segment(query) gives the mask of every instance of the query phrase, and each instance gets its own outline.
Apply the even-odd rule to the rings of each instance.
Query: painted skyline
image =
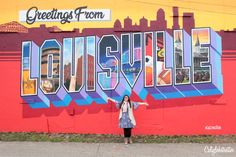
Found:
[[[79,22],[63,25],[59,23],[47,23],[48,27],[56,25],[64,30],[71,30],[76,27],[82,28],[89,27],[89,28],[94,27],[100,28],[107,27],[111,27],[116,19],[124,19],[129,15],[133,20],[133,22],[138,24],[140,17],[144,16],[148,19],[152,20],[156,18],[155,13],[157,9],[161,8],[166,11],[167,26],[169,29],[173,25],[172,20],[172,10],[173,2],[179,9],[179,15],[183,15],[183,12],[191,12],[195,14],[196,24],[197,27],[204,27],[211,26],[214,30],[218,30],[225,29],[223,30],[231,29],[235,28],[235,21],[233,20],[236,16],[235,5],[236,7],[236,1],[232,0],[219,1],[211,0],[206,1],[202,0],[196,1],[170,0],[164,1],[156,0],[158,1],[149,0],[145,1],[141,0],[137,1],[131,0],[115,0],[109,1],[105,0],[95,1],[87,1],[83,0],[79,1],[74,1],[70,3],[65,0],[61,0],[60,3],[55,3],[55,0],[41,1],[28,1],[23,3],[19,0],[9,0],[4,3],[5,4],[0,6],[0,23],[5,23],[9,22],[9,16],[11,21],[18,21],[18,12],[21,10],[26,10],[33,6],[36,6],[40,9],[50,9],[54,8],[63,9],[74,9],[80,6],[88,6],[89,9],[96,8],[106,8],[111,9],[112,13],[112,20],[107,22],[103,22],[99,23],[95,22]],[[31,27],[38,27],[40,23],[35,24]],[[31,26],[24,24],[26,27]],[[14,4],[14,7],[11,5]],[[179,25],[182,26],[182,23]],[[137,13],[137,9],[139,10]]]
[[[182,17],[179,7],[172,7],[172,20],[167,22],[168,11],[161,9],[156,9],[156,15],[155,12],[152,14],[157,16],[155,20],[151,20],[141,15],[140,18],[140,24],[138,25],[127,15],[123,22],[121,19],[116,19],[112,28],[108,25],[104,28],[94,27],[96,28],[87,28],[81,29],[76,26],[74,27],[73,31],[66,31],[61,29],[56,25],[51,26],[53,27],[48,27],[48,24],[42,24],[38,27],[26,27],[16,21],[9,22],[5,24],[0,24],[0,51],[20,51],[21,47],[21,42],[27,40],[32,39],[37,45],[41,45],[44,39],[51,39],[55,38],[62,43],[64,38],[69,37],[67,38],[83,36],[96,35],[100,37],[104,34],[110,34],[114,33],[119,36],[122,32],[133,31],[138,32],[147,31],[164,30],[168,32],[169,34],[173,35],[173,29],[182,29],[181,25],[181,21],[182,21],[184,28],[190,35],[191,29],[196,27],[195,24],[197,22],[195,14],[192,12],[184,12]],[[218,31],[218,33],[222,38],[222,43],[223,49],[227,50],[236,49],[236,45],[232,42],[236,40],[234,33],[236,31],[236,27],[235,29],[230,31],[224,30]],[[175,23],[171,26],[166,25],[171,22],[172,21]],[[207,27],[212,27],[212,25],[208,25]],[[43,39],[41,35],[44,35]],[[4,42],[6,41],[12,41],[10,42]]]

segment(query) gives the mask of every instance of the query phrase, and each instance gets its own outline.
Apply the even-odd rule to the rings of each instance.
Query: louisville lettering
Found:
[[[222,52],[220,36],[210,28],[196,28],[191,30],[191,36],[187,34],[184,30],[173,30],[173,36],[164,31],[160,31],[127,33],[123,33],[118,36],[112,34],[104,35],[100,38],[96,36],[88,36],[69,38],[64,38],[62,43],[54,39],[48,39],[44,41],[42,45],[37,45],[32,41],[23,41],[22,46],[21,97],[34,108],[49,107],[51,101],[56,107],[63,106],[67,106],[73,100],[79,105],[86,105],[90,104],[94,101],[98,104],[106,104],[108,96],[120,101],[124,94],[130,95],[134,91],[143,101],[149,93],[154,99],[163,99],[223,94],[221,67],[221,56]]]

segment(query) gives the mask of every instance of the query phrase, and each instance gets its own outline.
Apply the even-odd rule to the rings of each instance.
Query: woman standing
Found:
[[[125,144],[132,143],[131,134],[131,130],[136,126],[136,122],[133,113],[133,108],[136,109],[137,109],[139,105],[144,105],[148,106],[148,103],[144,102],[136,102],[130,101],[130,97],[127,95],[125,95],[121,103],[119,103],[115,100],[111,98],[108,97],[108,99],[116,103],[116,107],[120,109],[119,118],[119,127],[124,129],[124,140]]]

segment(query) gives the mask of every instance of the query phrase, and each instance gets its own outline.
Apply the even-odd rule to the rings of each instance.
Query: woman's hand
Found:
[[[109,100],[113,102],[117,103],[117,101],[109,97],[107,97],[107,100]]]
[[[144,102],[144,105],[148,106],[150,105],[146,102]]]
[[[147,102],[139,102],[140,105],[150,106],[149,105]]]

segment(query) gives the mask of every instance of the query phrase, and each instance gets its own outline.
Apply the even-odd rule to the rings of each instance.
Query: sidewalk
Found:
[[[149,144],[135,143],[127,145],[120,143],[88,143],[66,142],[0,142],[0,157],[160,157],[213,157],[211,156],[218,157],[236,157],[236,143],[214,144],[181,143],[159,144]],[[214,150],[218,152],[212,153]],[[225,152],[219,152],[223,150]]]

